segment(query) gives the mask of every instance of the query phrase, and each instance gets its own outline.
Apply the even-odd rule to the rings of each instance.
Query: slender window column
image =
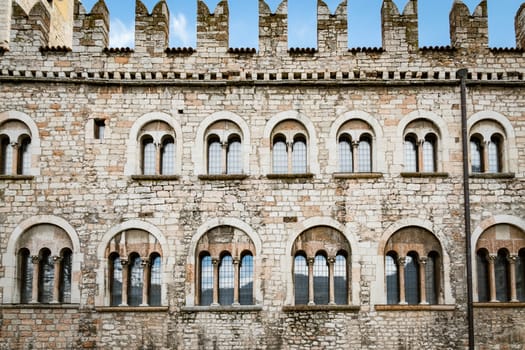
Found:
[[[483,172],[489,172],[490,167],[489,160],[489,145],[490,141],[484,141],[483,144],[482,152],[483,156],[482,160],[483,166]]]
[[[226,142],[222,142],[221,145],[222,150],[221,157],[221,164],[222,164],[221,168],[221,172],[222,174],[226,174],[227,172],[227,153],[228,143]]]
[[[293,148],[293,142],[288,142],[286,143],[287,149],[288,168],[287,174],[288,173],[292,173],[293,165],[293,158],[292,154]]]
[[[52,303],[59,303],[60,281],[60,277],[62,258],[59,256],[53,256],[54,268],[54,274]]]
[[[335,305],[335,283],[334,270],[336,259],[335,257],[329,257],[327,261],[328,262],[329,274],[329,305]]]
[[[406,257],[399,257],[398,260],[398,264],[399,284],[399,304],[407,304],[405,294],[405,269]]]
[[[161,144],[160,144],[156,142],[154,143],[155,149],[155,174],[157,175],[161,173]]]
[[[19,155],[18,157],[19,148],[18,143],[14,142],[9,145],[12,147],[12,155],[11,174],[16,175],[18,174],[18,161]]]
[[[33,265],[32,287],[32,290],[31,303],[38,303],[38,293],[39,285],[40,263],[40,257],[36,255],[31,257],[31,261]]]
[[[233,301],[233,305],[239,305],[239,288],[240,268],[240,259],[236,257],[234,259],[233,257],[234,277],[234,282]]]
[[[426,257],[420,257],[419,260],[420,267],[419,270],[420,292],[420,304],[424,304],[424,305],[428,304],[428,302],[426,294],[426,266],[428,258]]]
[[[424,166],[424,162],[423,158],[424,154],[423,149],[423,145],[425,141],[424,139],[422,140],[418,140],[417,143],[417,171],[419,172],[423,172]]]
[[[353,157],[352,171],[356,173],[360,171],[359,166],[359,153],[358,149],[359,145],[359,141],[352,141],[352,159]]]
[[[150,285],[150,263],[149,258],[145,257],[146,258],[141,258],[141,263],[143,271],[143,283],[142,298],[142,302],[139,306],[149,306],[148,302],[149,298],[148,297],[148,293]]]
[[[315,259],[310,257],[308,259],[307,257],[308,273],[308,278],[309,298],[308,305],[315,305],[314,298],[314,275],[313,271]]]
[[[490,296],[490,302],[498,302],[496,295],[495,276],[495,262],[497,258],[497,255],[493,254],[489,254],[488,258],[489,270],[489,276]]]
[[[518,259],[518,255],[510,255],[508,258],[510,274],[509,273],[510,281],[509,280],[511,296],[510,294],[510,302],[518,302],[517,296],[516,285],[516,263]]]
[[[118,306],[128,306],[128,278],[129,272],[128,261],[127,259],[121,258],[122,272],[122,301],[120,305]]]
[[[213,301],[211,305],[212,306],[219,306],[219,301],[218,303],[219,297],[219,262],[220,262],[219,258],[212,258],[213,272],[213,279],[214,284],[213,289]]]

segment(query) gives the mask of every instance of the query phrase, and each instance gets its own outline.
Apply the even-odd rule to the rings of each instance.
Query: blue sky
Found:
[[[349,11],[349,47],[372,47],[381,45],[380,11],[382,0],[348,0]],[[448,45],[450,41],[448,16],[454,0],[419,0],[419,18],[420,46]],[[229,0],[230,12],[230,47],[257,47],[258,29],[258,0]],[[289,47],[316,47],[316,8],[317,0],[288,0],[289,22]],[[489,24],[489,44],[493,47],[515,47],[514,17],[523,0],[488,0]],[[170,11],[170,47],[195,46],[196,37],[195,30],[196,6],[197,0],[167,0]],[[114,47],[134,46],[134,14],[135,0],[106,0],[111,16],[110,45]],[[481,0],[462,0],[473,12]],[[341,0],[325,0],[333,13]],[[88,12],[97,0],[81,0]],[[151,12],[158,0],[142,0]],[[212,12],[219,0],[204,0]],[[274,12],[281,0],[266,0]],[[401,11],[409,0],[394,0]]]

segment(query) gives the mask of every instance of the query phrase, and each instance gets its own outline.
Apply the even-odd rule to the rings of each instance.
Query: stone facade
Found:
[[[0,347],[8,349],[53,348],[158,349],[466,349],[468,345],[468,312],[460,80],[456,69],[467,68],[467,133],[472,145],[480,138],[481,149],[469,148],[470,216],[476,349],[525,349],[524,300],[525,224],[525,105],[524,6],[516,14],[517,49],[488,48],[486,0],[471,15],[459,0],[451,11],[451,47],[418,47],[416,0],[410,0],[402,14],[390,0],[383,1],[383,48],[347,48],[346,0],[332,15],[320,0],[318,49],[287,49],[287,0],[274,13],[260,0],[260,49],[228,48],[228,2],[221,1],[213,13],[199,0],[197,48],[168,48],[169,10],[162,0],[151,13],[137,0],[136,48],[108,48],[109,13],[102,0],[88,14],[78,1],[73,2],[73,21],[60,27],[73,32],[53,36],[57,21],[53,1],[13,2],[11,9],[0,9],[0,134],[2,141],[0,188],[0,330]],[[253,261],[250,286],[234,271],[232,303],[221,302],[225,290],[217,281],[226,256],[233,256],[232,271],[247,265],[239,260],[249,255]],[[348,295],[344,302],[298,302],[301,287],[318,294],[318,280],[329,276],[331,292],[340,287]],[[141,305],[133,305],[134,271],[142,271],[151,284],[138,292]],[[353,168],[342,169],[343,146],[348,138]],[[208,305],[203,305],[205,279],[213,280]],[[303,256],[308,278],[302,285],[297,276]],[[242,303],[242,290],[250,290],[252,302]],[[344,280],[334,278],[343,259]],[[54,270],[42,262],[44,258],[54,258]],[[396,268],[398,289],[389,282]],[[206,248],[213,264],[205,269]],[[122,272],[121,286],[116,288],[117,270]],[[485,284],[490,291],[487,301],[482,293]],[[276,155],[282,145],[284,159]],[[155,256],[162,262],[153,269]],[[419,275],[407,270],[415,265]]]

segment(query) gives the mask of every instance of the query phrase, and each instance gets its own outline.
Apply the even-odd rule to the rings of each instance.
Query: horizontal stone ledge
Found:
[[[138,181],[170,181],[179,180],[181,176],[177,175],[133,175],[132,174],[131,179]]]
[[[265,176],[269,179],[283,179],[287,180],[300,179],[311,179],[315,176],[314,175],[313,173],[290,174],[275,174],[271,173],[273,174],[268,174]]]
[[[156,312],[167,312],[169,308],[166,306],[111,306],[95,307],[95,311],[101,313],[110,313],[131,312],[149,313]]]
[[[525,302],[521,301],[517,301],[519,302],[474,302],[473,304],[474,308],[525,308]]]
[[[0,309],[56,309],[78,309],[80,308],[80,304],[76,304],[54,303],[50,304],[38,303],[32,303],[28,304],[2,304],[0,305]]]
[[[384,174],[380,173],[375,173],[369,172],[371,173],[364,172],[348,173],[338,172],[340,173],[335,173],[332,175],[334,179],[375,179],[382,178]]]
[[[360,306],[356,305],[288,305],[282,307],[283,312],[360,312]]]
[[[226,181],[243,180],[249,177],[248,176],[247,174],[218,174],[216,175],[200,175],[198,176],[199,180],[208,181]]]
[[[416,177],[419,178],[445,178],[449,177],[449,173],[445,172],[401,172],[400,175],[405,178],[412,178]]]
[[[434,305],[436,304],[430,305],[421,304],[411,305],[403,305],[397,304],[395,305],[375,305],[375,310],[378,311],[452,311],[456,310],[456,305]]]
[[[250,312],[257,312],[262,311],[262,305],[236,305],[222,306],[218,306],[190,306],[182,307],[181,310],[182,312],[193,313],[202,312],[225,313]]]
[[[33,180],[34,178],[34,176],[30,175],[0,175],[0,181],[3,180],[12,180],[16,181]]]
[[[511,179],[515,178],[515,173],[472,173],[468,176],[473,179]]]

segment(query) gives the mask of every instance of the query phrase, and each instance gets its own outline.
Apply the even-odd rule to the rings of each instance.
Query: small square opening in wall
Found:
[[[103,119],[94,119],[94,139],[101,140],[105,139],[104,138],[105,133],[106,121]]]

